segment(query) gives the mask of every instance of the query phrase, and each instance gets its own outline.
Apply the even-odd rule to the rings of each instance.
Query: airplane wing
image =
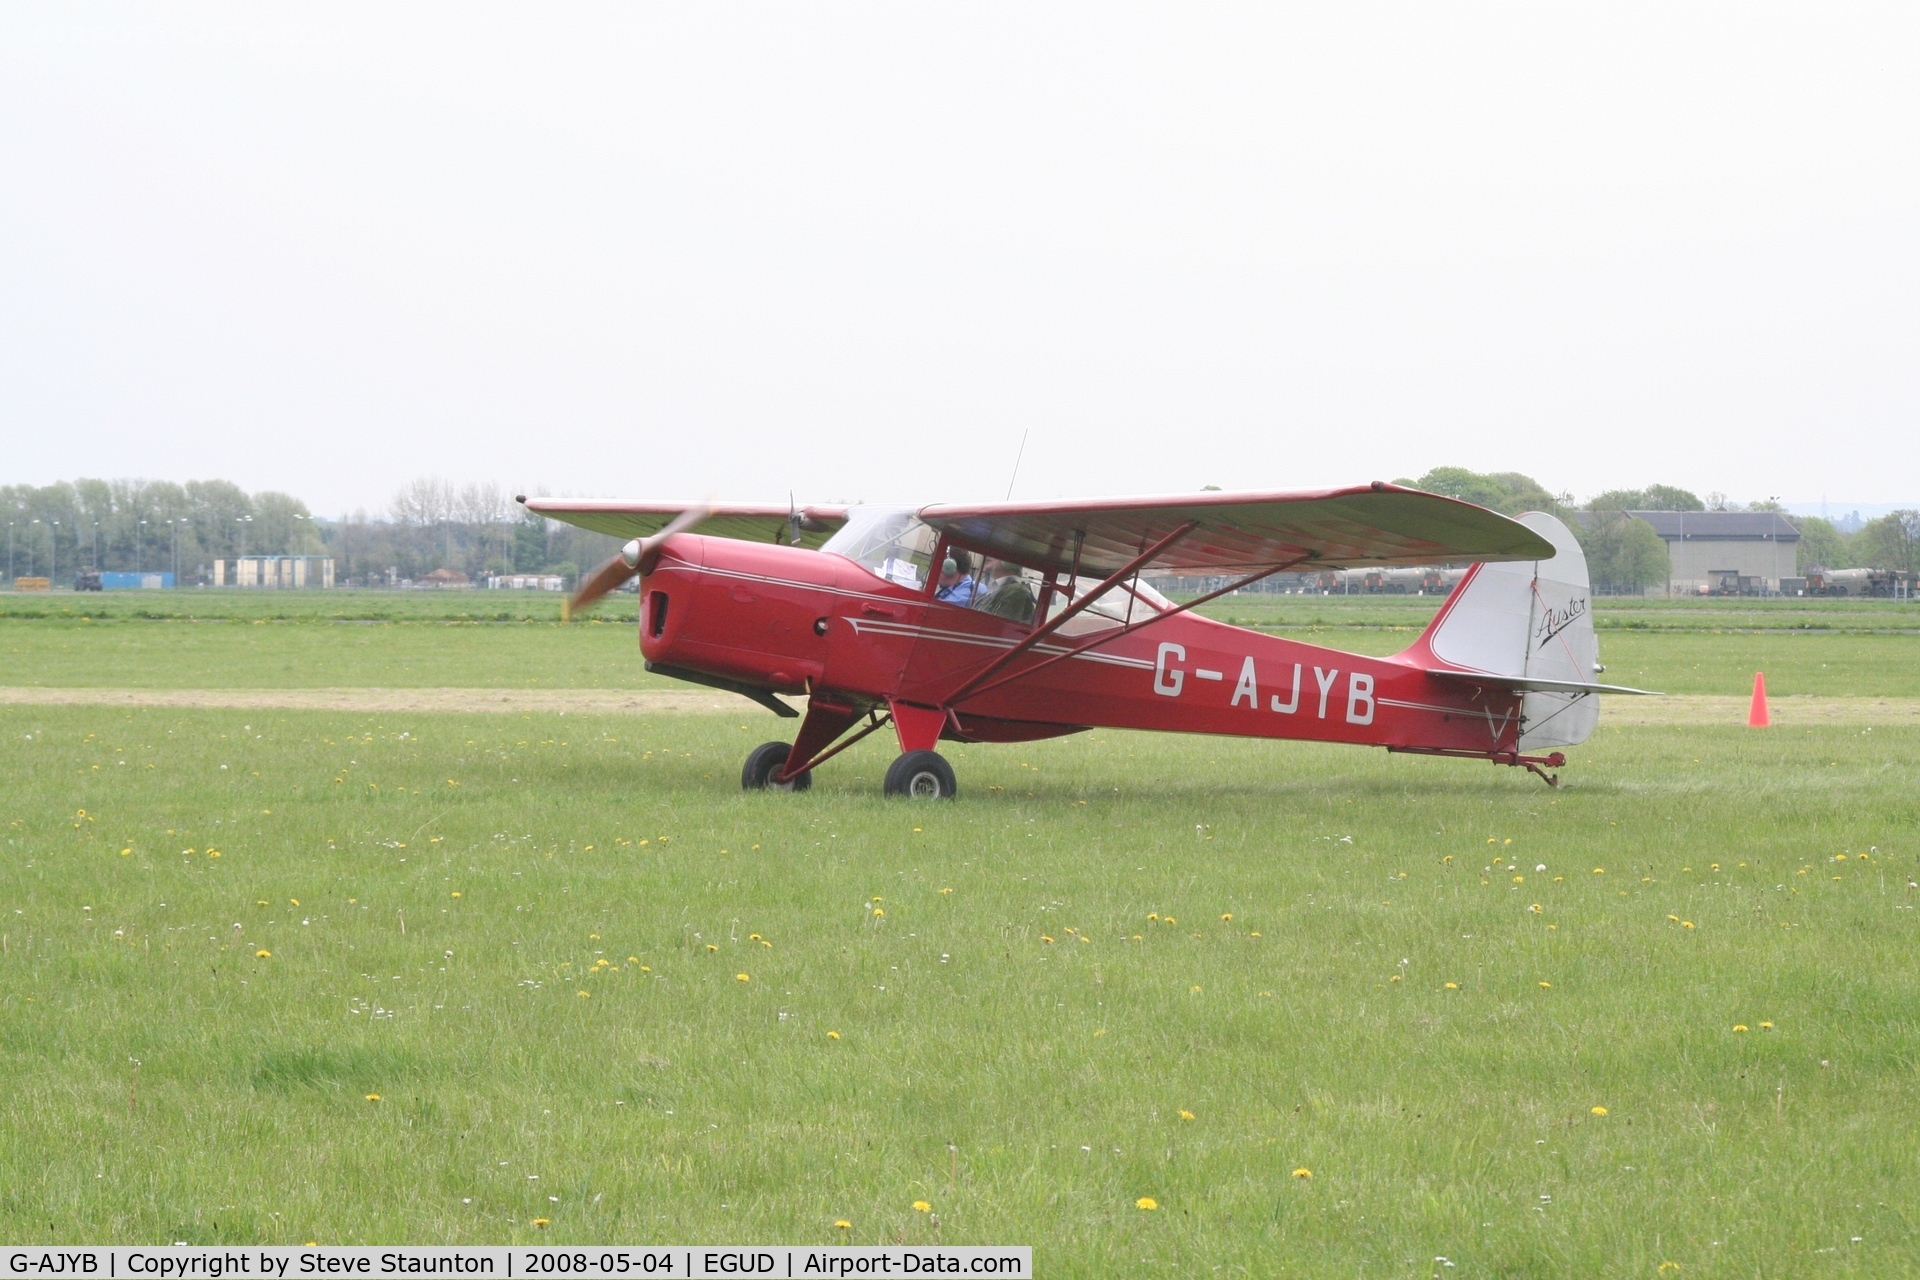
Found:
[[[709,513],[694,529],[698,534],[764,542],[789,542],[792,535],[789,507],[768,504],[704,504],[688,502],[529,498],[522,495],[517,498],[530,512],[624,540],[656,534],[675,517],[691,508],[707,505]],[[845,522],[846,508],[835,506],[810,506],[796,509],[800,518],[799,545],[815,549]]]
[[[1367,486],[1303,492],[1214,492],[1103,500],[932,505],[919,510],[920,519],[942,532],[956,545],[1037,569],[1063,571],[1072,566],[1078,544],[1081,574],[1111,574],[1159,540],[1192,521],[1196,526],[1144,568],[1159,573],[1238,574],[1298,563],[1316,568],[1406,565],[1545,559],[1555,554],[1552,544],[1517,521],[1464,501],[1375,481]]]

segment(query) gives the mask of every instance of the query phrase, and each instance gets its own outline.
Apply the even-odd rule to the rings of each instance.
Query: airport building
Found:
[[[1634,511],[1627,514],[1650,525],[1666,544],[1671,562],[1668,594],[1772,594],[1798,591],[1797,549],[1801,532],[1786,516],[1771,512],[1673,511]]]
[[[276,589],[329,588],[334,587],[334,560],[330,557],[314,555],[293,556],[249,556],[213,562],[213,586],[227,586]]]

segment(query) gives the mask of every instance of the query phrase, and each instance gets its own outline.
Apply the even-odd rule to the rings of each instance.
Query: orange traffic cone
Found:
[[[1766,688],[1763,673],[1756,671],[1747,723],[1749,727],[1770,727],[1770,716]]]

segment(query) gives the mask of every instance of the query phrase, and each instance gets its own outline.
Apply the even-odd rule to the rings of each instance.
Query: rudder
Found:
[[[1570,530],[1553,515],[1531,511],[1515,518],[1554,545],[1555,555],[1544,560],[1476,564],[1442,607],[1421,640],[1430,655],[1449,668],[1511,679],[1592,686],[1599,668],[1597,641],[1591,620],[1591,593],[1584,554]],[[1592,734],[1599,717],[1595,692],[1535,689],[1523,690],[1520,750],[1581,744]]]

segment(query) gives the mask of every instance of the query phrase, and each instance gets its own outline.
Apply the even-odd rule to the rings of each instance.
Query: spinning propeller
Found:
[[[588,575],[563,607],[563,620],[569,620],[574,612],[589,606],[634,577],[649,574],[656,565],[666,542],[675,535],[686,531],[706,518],[711,508],[703,505],[684,510],[658,532],[626,543],[619,552]]]

